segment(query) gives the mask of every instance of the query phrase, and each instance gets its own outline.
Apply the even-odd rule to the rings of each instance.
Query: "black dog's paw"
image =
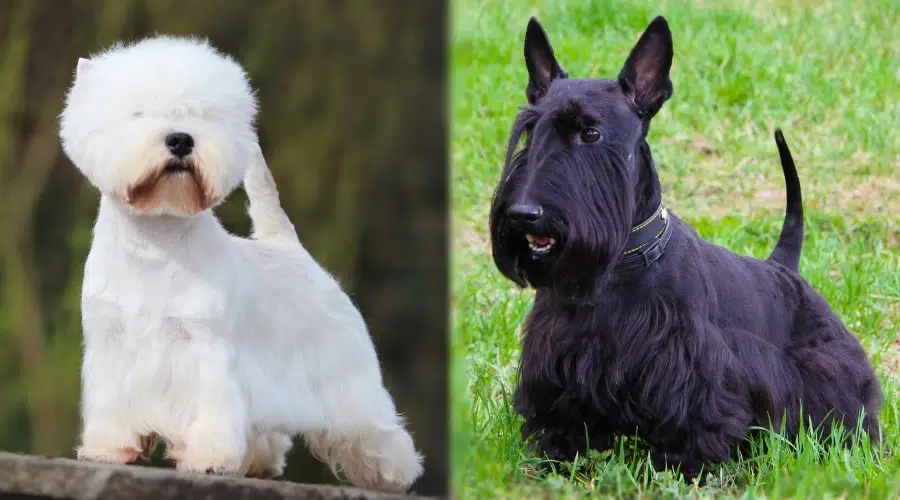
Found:
[[[587,452],[584,438],[579,439],[560,429],[551,429],[543,432],[538,443],[538,453],[550,460],[561,462],[572,462],[579,454],[582,456]]]
[[[580,451],[583,457],[585,450],[577,449],[569,444],[568,440],[563,436],[558,436],[548,437],[545,435],[541,440],[539,447],[539,453],[550,460],[554,460],[558,462],[572,462]]]
[[[697,486],[702,487],[706,485],[708,472],[699,461],[676,453],[657,453],[652,458],[652,465],[656,471],[671,470],[679,472],[686,483],[691,483],[696,481]]]

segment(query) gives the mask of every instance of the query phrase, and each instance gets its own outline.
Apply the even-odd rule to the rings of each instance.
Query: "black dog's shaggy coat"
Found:
[[[789,436],[796,435],[801,417],[827,433],[833,421],[853,429],[862,413],[862,428],[877,440],[881,391],[866,353],[825,302],[798,273],[804,225],[799,180],[781,132],[775,133],[787,184],[787,209],[782,235],[767,261],[741,256],[702,240],[685,222],[669,214],[671,236],[662,256],[650,265],[624,271],[615,271],[634,226],[658,213],[663,196],[646,137],[650,120],[671,95],[672,37],[664,18],[654,19],[633,49],[617,80],[571,80],[557,62],[542,27],[532,18],[526,34],[525,56],[529,77],[526,95],[529,104],[514,123],[503,173],[491,206],[490,225],[494,261],[501,273],[518,284],[536,288],[535,303],[525,324],[515,408],[524,418],[523,437],[534,440],[539,453],[564,462],[589,449],[609,448],[615,436],[638,434],[653,447],[654,463],[678,468],[689,479],[704,465],[726,460],[749,433],[750,426],[778,427]],[[516,152],[522,135],[526,146]]]

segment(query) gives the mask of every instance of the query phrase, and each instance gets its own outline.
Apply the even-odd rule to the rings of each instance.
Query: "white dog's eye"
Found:
[[[138,118],[143,116],[143,112],[139,111],[136,111],[132,113],[134,118],[135,117]]]

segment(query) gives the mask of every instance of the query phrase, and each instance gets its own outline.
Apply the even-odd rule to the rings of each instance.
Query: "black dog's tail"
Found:
[[[795,271],[799,269],[804,230],[803,208],[800,182],[794,162],[788,146],[780,129],[775,129],[775,141],[778,149],[786,184],[786,210],[782,230],[778,242],[769,259],[779,263]]]

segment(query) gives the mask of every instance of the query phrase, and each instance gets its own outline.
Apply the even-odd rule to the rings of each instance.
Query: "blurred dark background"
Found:
[[[159,33],[200,35],[246,66],[260,97],[259,134],[263,150],[279,186],[283,205],[292,218],[306,247],[344,286],[366,318],[383,366],[386,385],[408,421],[418,448],[426,455],[425,474],[412,489],[426,495],[446,492],[447,445],[446,438],[447,121],[445,111],[447,9],[444,0],[340,0],[6,0],[0,2],[0,450],[72,457],[79,431],[80,286],[99,196],[62,154],[57,133],[57,117],[78,60],[119,40],[132,40]],[[329,470],[312,458],[299,440],[288,461],[286,480],[335,483]],[[250,229],[242,190],[216,211],[229,229],[242,235]]]

